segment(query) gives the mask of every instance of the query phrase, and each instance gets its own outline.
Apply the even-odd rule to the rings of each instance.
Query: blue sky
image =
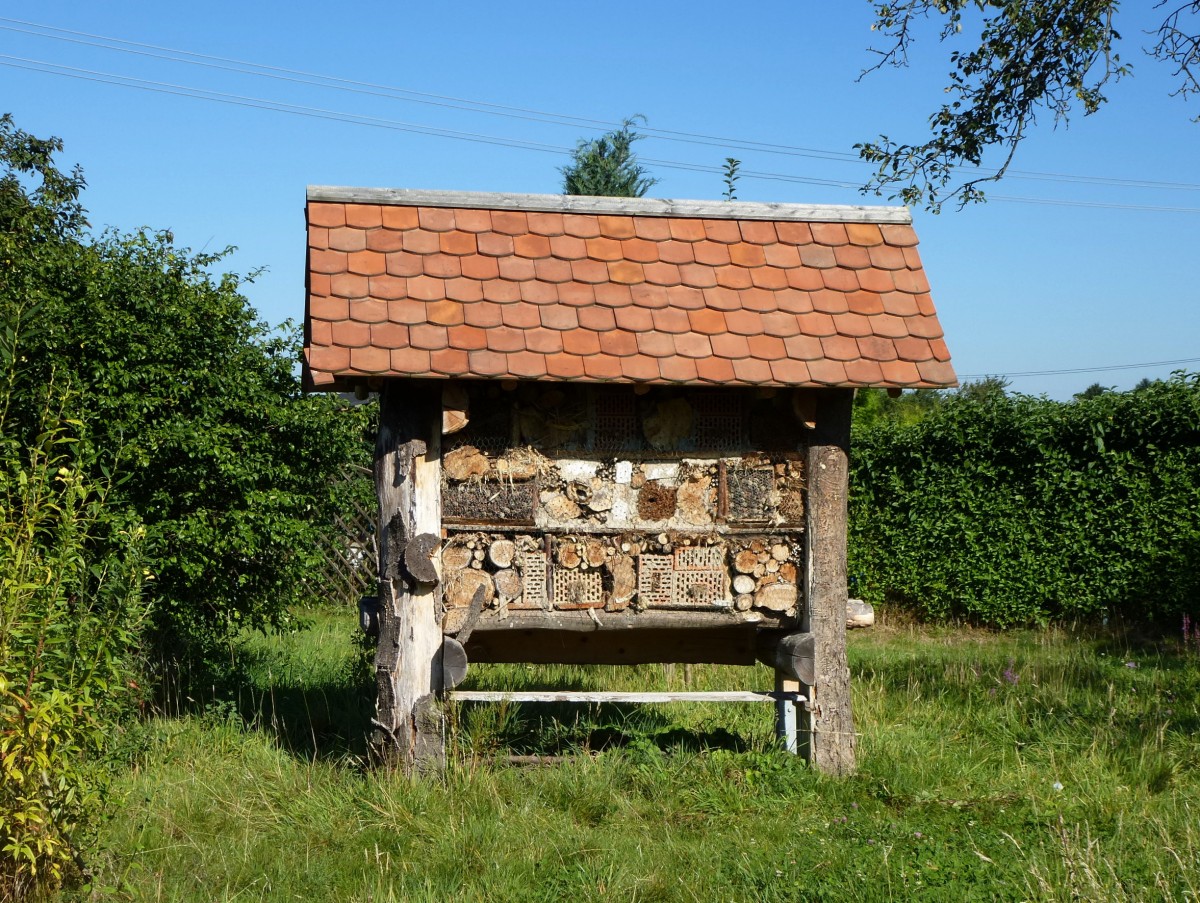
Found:
[[[304,201],[307,184],[558,193],[566,148],[633,113],[645,114],[651,128],[714,139],[647,137],[637,149],[659,181],[651,195],[678,198],[720,198],[722,160],[741,159],[740,200],[851,204],[888,202],[857,193],[870,168],[854,159],[853,144],[882,134],[920,141],[927,116],[942,100],[948,52],[930,37],[918,44],[913,68],[858,77],[871,60],[870,3],[761,3],[748,13],[720,3],[358,3],[339,6],[300,2],[157,4],[63,2],[9,15],[61,31],[0,19],[0,106],[26,131],[66,141],[65,162],[82,164],[90,186],[84,198],[94,226],[169,228],[183,245],[210,250],[237,245],[229,270],[266,270],[245,291],[262,316],[273,323],[303,316]],[[991,203],[936,215],[914,210],[921,249],[956,368],[961,375],[1008,374],[1014,390],[1063,398],[1095,382],[1121,389],[1179,368],[1168,365],[1030,377],[1015,374],[1190,360],[1183,368],[1200,371],[1200,173],[1199,103],[1172,98],[1168,69],[1142,55],[1151,10],[1129,9],[1122,54],[1136,73],[1107,91],[1112,102],[1096,116],[1073,119],[1067,128],[1045,117],[1013,165],[1025,175],[990,188]],[[140,54],[104,49],[98,36],[206,55],[199,66],[161,58],[167,51],[121,45]],[[118,74],[158,86],[158,92],[103,83]],[[252,75],[213,56],[276,68]],[[198,89],[225,95],[225,103],[178,95]],[[320,85],[282,69],[345,80]],[[432,129],[461,133],[455,138],[422,133]],[[259,108],[292,104],[293,113]]]

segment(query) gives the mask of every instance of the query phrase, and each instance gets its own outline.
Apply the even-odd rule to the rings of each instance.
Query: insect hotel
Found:
[[[777,674],[775,692],[708,696],[774,699],[783,740],[830,774],[853,771],[855,748],[847,659],[846,512],[851,406],[855,387],[944,388],[956,382],[906,208],[795,205],[314,187],[308,189],[308,299],[305,323],[305,379],[311,390],[379,392],[380,416],[374,473],[380,507],[378,601],[363,617],[378,636],[375,750],[403,768],[434,768],[444,758],[443,700],[465,673],[467,662],[770,664]]]

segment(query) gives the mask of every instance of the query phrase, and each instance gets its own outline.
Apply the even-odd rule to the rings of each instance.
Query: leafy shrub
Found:
[[[1004,393],[968,393],[951,396],[914,425],[878,424],[855,431],[852,470],[850,565],[852,591],[874,602],[900,601],[933,618],[959,617],[997,626],[1120,615],[1135,620],[1175,625],[1200,592],[1200,574],[1193,565],[1200,552],[1200,376],[1180,374],[1127,393],[1105,393],[1067,403]]]
[[[0,617],[0,900],[19,899],[34,890],[53,889],[82,864],[80,853],[103,812],[108,774],[104,754],[124,715],[130,713],[138,692],[138,634],[146,612],[142,599],[141,526],[110,516],[106,510],[108,487],[90,481],[80,463],[87,458],[79,422],[56,423],[52,412],[46,411],[46,428],[29,447],[12,437],[6,417],[15,357],[11,329],[0,335],[0,392]]]

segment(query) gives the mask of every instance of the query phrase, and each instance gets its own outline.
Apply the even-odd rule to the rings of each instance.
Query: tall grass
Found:
[[[308,633],[248,643],[243,698],[204,713],[147,723],[139,762],[126,781],[131,805],[110,824],[104,837],[105,894],[157,900],[309,899],[320,900],[888,900],[893,899],[1200,900],[1200,659],[1182,650],[1069,632],[1011,633],[885,628],[850,638],[856,712],[861,733],[861,772],[846,781],[829,780],[774,749],[769,705],[611,706],[461,705],[452,713],[450,766],[441,781],[414,781],[361,768],[365,685],[356,683],[350,617],[314,612]],[[492,666],[475,669],[473,686],[679,687],[683,670]],[[771,682],[766,670],[695,666],[692,687],[763,688]],[[559,764],[526,769],[507,764],[510,753],[571,755]]]

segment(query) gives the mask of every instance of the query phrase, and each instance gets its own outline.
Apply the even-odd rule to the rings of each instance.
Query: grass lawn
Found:
[[[353,612],[308,612],[311,629],[290,637],[249,639],[244,652],[246,678],[235,700],[186,717],[151,720],[132,738],[135,764],[121,788],[125,800],[101,838],[95,897],[143,900],[547,900],[1200,900],[1200,654],[1060,631],[995,633],[886,626],[850,636],[860,770],[842,782],[822,777],[773,747],[770,705],[607,706],[462,705],[453,713],[451,765],[443,779],[423,782],[363,771],[361,734],[371,703],[352,646]],[[473,688],[566,687],[681,689],[685,669],[480,666],[468,681]],[[691,688],[770,688],[767,670],[694,666]],[[575,753],[569,764],[521,768],[506,764],[509,753]]]

